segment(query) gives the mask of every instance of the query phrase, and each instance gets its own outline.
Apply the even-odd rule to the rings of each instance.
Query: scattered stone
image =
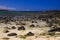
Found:
[[[16,36],[18,34],[14,33],[11,33],[6,36]]]
[[[5,24],[7,24],[9,21],[10,20],[5,20]]]
[[[37,21],[34,22],[37,23]]]
[[[41,27],[38,25],[36,25],[36,27]]]
[[[31,22],[34,23],[34,21]]]
[[[53,25],[52,29],[53,28],[57,28],[57,25]]]
[[[10,31],[6,30],[5,33],[8,33]]]
[[[32,21],[32,23],[37,23],[37,21]]]
[[[12,26],[12,29],[16,29],[16,27],[14,26]]]
[[[42,19],[42,21],[46,21],[46,19]]]
[[[23,26],[19,27],[18,26],[18,30],[25,30],[25,27]]]
[[[30,32],[25,35],[27,36],[34,36],[34,33]]]
[[[33,24],[31,25],[29,26],[31,27],[35,27],[35,25]]]
[[[3,33],[8,33],[9,32],[6,28],[5,30],[4,28]]]
[[[49,32],[60,32],[60,28],[55,28],[48,31]]]

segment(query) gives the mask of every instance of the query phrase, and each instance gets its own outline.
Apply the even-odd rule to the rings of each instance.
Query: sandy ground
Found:
[[[0,40],[8,40],[6,39],[2,39],[5,37],[9,38],[9,40],[60,40],[60,37],[56,37],[46,36],[48,35],[45,36],[39,35],[45,32],[46,34],[47,30],[51,30],[47,27],[44,27],[46,24],[47,26],[46,22],[38,21],[38,23],[36,24],[35,22],[35,26],[36,25],[44,26],[40,28],[36,27],[34,28],[30,28],[29,25],[31,25],[31,22],[28,21],[28,22],[25,21],[27,25],[25,25],[26,30],[22,31],[24,30],[18,31],[16,27],[16,29],[13,29],[9,30],[9,33],[5,33],[1,32],[5,29],[2,27],[9,27],[13,26],[18,27],[22,25],[16,25],[16,23],[15,22],[11,22],[11,25],[9,24],[0,23]],[[18,35],[17,37],[15,36],[9,37],[11,36],[7,36],[7,34],[12,33],[17,33],[19,35],[24,35],[28,33],[29,32],[31,32],[35,34],[34,36],[30,36],[25,38],[26,39],[20,38]]]

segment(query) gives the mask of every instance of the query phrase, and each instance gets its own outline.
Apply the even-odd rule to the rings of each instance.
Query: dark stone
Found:
[[[6,30],[5,33],[8,33],[10,31]]]
[[[32,23],[37,23],[37,21],[32,21]]]
[[[37,23],[37,21],[34,22]]]
[[[57,28],[57,24],[56,26],[55,24],[53,28]]]
[[[34,21],[31,22],[34,23]]]
[[[5,22],[9,22],[9,20],[5,20]]]
[[[34,36],[34,33],[30,32],[25,35],[27,36]]]
[[[14,33],[11,33],[6,36],[16,36],[18,34]]]
[[[54,25],[50,23],[48,26],[51,27]]]
[[[36,26],[32,24],[31,26],[30,24],[30,27],[34,27]]]
[[[12,26],[12,29],[16,29],[16,27],[14,26]]]
[[[41,27],[38,25],[36,25],[36,27]]]
[[[41,19],[44,21],[46,21],[46,19]]]
[[[48,31],[49,32],[58,32],[56,31],[60,32],[60,28],[55,28]]]
[[[18,26],[18,30],[25,30],[25,27],[23,26],[19,27]]]

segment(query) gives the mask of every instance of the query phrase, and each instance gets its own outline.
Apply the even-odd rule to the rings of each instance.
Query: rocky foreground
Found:
[[[0,40],[60,40],[60,11],[51,11],[49,12],[50,11],[42,12],[15,12],[17,13],[13,15],[13,13],[16,13],[14,12],[8,12],[10,11],[7,12],[3,11],[5,12],[0,11],[2,12],[0,13],[8,13],[6,15],[2,15],[2,14],[0,16]],[[26,13],[26,14],[25,15],[25,13]],[[33,13],[33,14],[32,15],[32,13]],[[24,15],[23,16],[23,14],[24,14]]]
[[[33,21],[35,20],[32,21],[16,21],[12,22],[14,21],[10,22],[12,21],[5,23],[4,22],[2,23],[1,21],[0,26],[0,40],[60,40],[60,36],[59,37],[60,34],[59,32],[55,32],[58,33],[59,33],[59,35],[55,35],[55,33],[54,33],[52,34],[51,32],[51,34],[47,31],[49,31],[55,27],[49,27],[47,22],[46,24],[46,21],[38,20]]]

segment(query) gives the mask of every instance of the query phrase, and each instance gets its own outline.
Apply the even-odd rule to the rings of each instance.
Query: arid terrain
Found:
[[[7,14],[1,14],[0,17],[0,40],[60,40],[60,11],[51,11],[37,12],[15,12],[17,13],[11,12],[15,14],[8,14],[10,13],[9,10]],[[4,12],[0,11],[1,13],[5,13],[3,12],[7,13],[4,11]],[[21,14],[18,14],[19,13]],[[26,14],[25,15],[25,13],[26,13]],[[34,13],[35,13],[35,14],[34,15]]]

